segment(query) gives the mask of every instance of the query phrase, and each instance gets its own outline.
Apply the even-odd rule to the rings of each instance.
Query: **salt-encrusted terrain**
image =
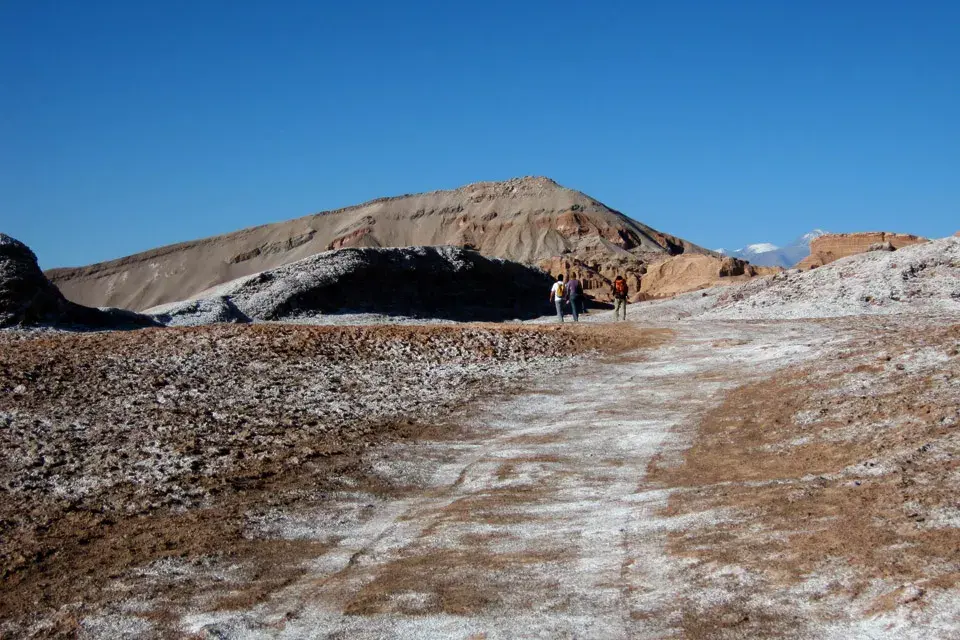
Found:
[[[101,600],[97,593],[111,574],[160,558],[212,553],[243,542],[243,518],[273,501],[272,487],[297,486],[306,491],[339,486],[365,469],[360,457],[366,448],[432,429],[477,394],[504,395],[530,374],[555,372],[564,358],[594,350],[629,347],[642,337],[590,335],[544,327],[413,327],[332,328],[263,324],[103,333],[37,332],[0,332],[0,476],[0,575],[3,581],[0,634],[64,633],[58,607],[84,601],[81,611]]]
[[[30,366],[3,366],[36,386],[7,389],[5,437],[23,440],[4,486],[19,501],[3,515],[5,531],[18,531],[16,550],[47,542],[13,564],[4,579],[3,631],[13,636],[286,638],[319,637],[516,637],[639,637],[948,638],[957,631],[958,523],[956,460],[960,458],[960,319],[926,321],[900,314],[809,322],[719,322],[694,319],[672,324],[675,335],[632,331],[595,312],[579,328],[377,327],[358,329],[261,325],[21,338]],[[632,335],[639,350],[626,357],[553,357]],[[70,383],[72,376],[89,376],[89,391]],[[93,450],[92,461],[67,452]],[[454,408],[472,397],[469,413]],[[63,482],[88,476],[100,483]]]
[[[15,637],[147,637],[268,638],[344,637],[949,638],[959,635],[960,478],[960,322],[957,238],[841,259],[820,269],[629,307],[630,323],[612,323],[611,313],[592,312],[577,327],[456,325],[402,326],[416,321],[398,315],[277,313],[307,323],[360,321],[388,326],[325,327],[267,323],[83,334],[43,329],[0,332],[0,550],[0,635]],[[180,317],[234,319],[240,304],[276,310],[300,291],[295,270],[189,309]]]
[[[329,314],[375,313],[380,315],[478,321],[495,321],[534,318],[549,310],[545,297],[551,286],[551,277],[537,269],[507,260],[485,257],[476,252],[452,247],[412,247],[408,248],[350,248],[324,252],[282,267],[245,277],[198,294],[194,300],[164,305],[147,311],[166,325],[181,326],[213,323],[288,320],[303,321]]]
[[[699,317],[714,319],[769,319],[824,318],[857,315],[908,314],[948,314],[960,312],[960,238],[950,237],[889,251],[868,252],[844,258],[810,271],[793,270],[753,280],[747,283],[682,295],[665,302],[640,304],[634,311],[640,315],[661,319]]]

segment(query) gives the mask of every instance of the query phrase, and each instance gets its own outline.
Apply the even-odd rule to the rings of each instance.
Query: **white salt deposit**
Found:
[[[706,319],[770,320],[909,313],[932,314],[960,314],[960,237],[950,237],[903,248],[893,252],[869,252],[844,258],[814,270],[803,272],[793,270],[739,284],[690,293],[662,302],[649,302],[631,306],[631,312],[647,320],[658,321],[702,317]]]

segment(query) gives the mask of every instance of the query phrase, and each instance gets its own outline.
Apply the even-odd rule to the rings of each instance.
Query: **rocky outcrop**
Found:
[[[7,235],[0,233],[0,327],[42,325],[63,325],[108,328],[128,326],[146,326],[156,324],[153,320],[141,315],[117,309],[91,309],[67,301],[60,292],[45,276],[39,267],[36,255],[23,243]]]
[[[196,299],[150,309],[157,319],[168,325],[188,325],[228,322],[291,320],[307,320],[328,314],[363,313],[469,321],[493,321],[536,317],[549,312],[547,300],[552,278],[541,270],[506,260],[485,257],[476,252],[450,247],[416,247],[412,248],[350,248],[322,253],[289,265],[236,280],[203,293]]]
[[[585,260],[602,262],[624,256],[647,262],[650,257],[692,253],[710,253],[705,249],[642,224],[577,191],[567,189],[546,178],[524,178],[498,182],[482,182],[451,190],[380,199],[356,206],[170,246],[87,267],[50,270],[48,275],[70,301],[97,306],[110,305],[139,310],[195,296],[203,290],[252,274],[275,269],[327,250],[349,247],[456,246],[474,248],[482,254],[530,264],[560,256],[575,255]]]
[[[702,255],[684,255],[670,258],[649,266],[635,298],[639,300],[669,297],[683,293],[720,285],[742,282],[759,274],[758,268],[741,260],[733,258],[718,258]],[[765,273],[769,268],[763,268]]]
[[[634,301],[668,297],[713,286],[741,282],[752,277],[778,272],[778,267],[756,267],[742,260],[729,257],[722,258],[708,255],[685,254],[671,257],[652,257],[650,263],[631,256],[600,262],[587,262],[571,256],[542,261],[538,265],[553,275],[563,273],[567,278],[576,273],[588,294],[598,301],[607,302],[612,300],[610,289],[616,276],[621,275],[626,279]]]
[[[869,251],[884,250],[892,251],[904,247],[929,241],[928,239],[914,235],[882,232],[865,232],[863,233],[837,234],[826,234],[814,239],[810,246],[811,252],[809,256],[796,265],[799,269],[806,270],[823,266],[841,258]]]
[[[899,313],[920,315],[960,313],[960,238],[948,237],[900,248],[894,252],[884,251],[865,252],[809,271],[786,271],[771,278],[756,279],[742,285],[711,293],[713,308],[706,313],[716,317],[746,319],[787,319]]]
[[[554,276],[562,274],[568,279],[574,275],[580,280],[587,295],[596,300],[607,302],[611,300],[610,287],[618,274],[626,279],[631,290],[638,291],[641,279],[646,270],[646,265],[641,261],[631,258],[622,258],[603,261],[581,259],[571,255],[539,261],[538,266]]]
[[[36,256],[26,245],[5,234],[0,234],[0,326],[7,326],[19,324],[30,324],[61,316],[65,301],[56,288],[47,279],[39,269]]]

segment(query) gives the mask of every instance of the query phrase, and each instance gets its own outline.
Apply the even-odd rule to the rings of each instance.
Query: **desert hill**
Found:
[[[164,247],[110,261],[77,268],[63,268],[47,271],[48,276],[71,301],[94,306],[116,306],[140,310],[192,297],[217,285],[294,262],[325,251],[346,247],[393,247],[449,245],[474,248],[484,255],[532,264],[569,253],[588,258],[599,267],[606,259],[624,259],[638,264],[682,253],[711,254],[708,250],[641,224],[582,193],[561,186],[548,178],[528,177],[499,182],[479,182],[458,189],[379,199],[355,206]]]

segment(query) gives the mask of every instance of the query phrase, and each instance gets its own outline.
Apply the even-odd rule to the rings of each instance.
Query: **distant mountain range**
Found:
[[[782,247],[769,243],[762,243],[752,244],[734,251],[728,251],[724,249],[716,249],[717,253],[745,260],[757,266],[778,266],[786,268],[792,267],[805,258],[810,255],[810,244],[812,240],[827,233],[820,229],[816,229],[799,237],[789,244]]]

